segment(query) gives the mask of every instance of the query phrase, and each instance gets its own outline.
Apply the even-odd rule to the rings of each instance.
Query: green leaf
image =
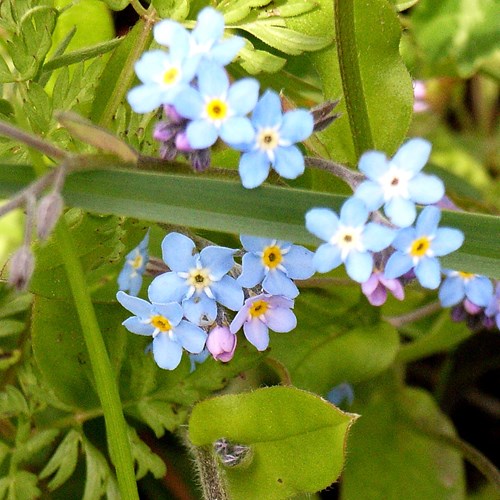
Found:
[[[166,473],[166,465],[159,456],[152,452],[150,448],[139,437],[133,428],[129,427],[129,435],[132,446],[132,451],[136,464],[136,479],[138,480],[144,477],[149,472],[151,472],[155,478],[162,478]]]
[[[106,491],[106,487],[107,483],[110,479],[111,473],[108,463],[102,454],[88,439],[84,438],[82,442],[85,455],[86,469],[86,476],[85,489],[83,495],[82,500],[92,500],[100,498]]]
[[[270,500],[286,498],[301,492],[315,492],[328,486],[338,478],[343,466],[345,441],[347,433],[356,416],[342,412],[318,396],[290,387],[270,387],[243,394],[223,396],[203,401],[194,407],[189,423],[189,437],[194,446],[212,446],[215,441],[225,437],[231,443],[250,447],[249,463],[244,466],[224,469],[230,488],[231,498],[248,500],[265,498]]]
[[[23,394],[18,389],[13,386],[7,385],[4,391],[0,393],[0,415],[4,418],[8,418],[19,415],[29,415],[30,413],[28,404]]]
[[[116,11],[120,11],[124,9],[129,5],[130,1],[131,0],[103,0],[104,3],[111,9]]]
[[[0,55],[0,83],[8,83],[14,81],[15,81],[15,76],[12,75],[10,70],[4,59]]]
[[[45,448],[46,448],[53,442],[60,432],[58,429],[46,429],[33,434],[25,443],[18,443],[12,455],[12,459],[15,463],[28,462],[35,455]]]
[[[0,320],[0,337],[4,337],[13,335],[17,335],[23,331],[25,327],[25,323],[23,321],[15,320]]]
[[[463,466],[460,456],[457,452],[430,437],[425,435],[425,429],[454,436],[453,427],[441,412],[433,399],[423,390],[412,389],[396,390],[382,387],[380,382],[378,390],[367,404],[353,407],[363,415],[354,427],[349,440],[349,459],[343,474],[341,500],[378,500],[382,498],[386,500],[422,500],[452,500],[465,498]],[[420,422],[419,428],[414,422]]]
[[[286,59],[280,57],[263,50],[255,49],[253,45],[247,40],[245,45],[238,54],[239,59],[239,63],[249,74],[257,74],[263,71],[270,73],[278,72],[286,63]]]
[[[271,0],[222,0],[217,7],[224,15],[226,26],[240,21],[249,15],[252,9],[257,9],[265,6],[271,3]]]
[[[168,18],[177,21],[183,21],[188,16],[190,7],[190,0],[152,0],[151,3],[155,8],[159,17],[164,18]]]
[[[75,470],[77,464],[78,454],[78,449],[81,438],[80,434],[71,428],[59,445],[57,449],[39,475],[40,479],[45,479],[54,474],[54,477],[49,481],[48,486],[51,491],[56,489],[68,480]]]
[[[225,180],[189,175],[114,170],[100,171],[76,172],[68,177],[64,190],[65,201],[71,206],[77,206],[99,213],[111,213],[153,221],[183,225],[204,229],[269,237],[311,245],[318,245],[319,241],[305,230],[304,215],[312,206],[327,207],[338,210],[347,197],[324,193],[267,185],[254,190],[245,190],[238,181]],[[497,237],[500,232],[500,217],[460,212],[443,211],[442,225],[460,228],[465,233],[465,243],[459,251],[442,259],[443,265],[500,279],[500,267],[497,262],[500,251],[500,242]],[[33,179],[32,168],[25,166],[0,165],[0,196],[8,197],[24,187]]]
[[[37,476],[27,471],[17,471],[13,474],[0,479],[0,495],[3,499],[5,494],[8,490],[7,500],[27,499],[40,498],[41,492],[37,486]]]

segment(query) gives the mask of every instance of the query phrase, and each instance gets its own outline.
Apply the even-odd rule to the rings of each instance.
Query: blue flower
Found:
[[[210,7],[206,7],[199,12],[196,25],[191,34],[180,24],[171,20],[164,20],[156,24],[154,28],[154,36],[156,41],[160,44],[170,48],[170,52],[179,45],[189,44],[189,58],[200,60],[205,59],[216,63],[221,66],[225,66],[231,62],[246,42],[243,38],[235,36],[223,39],[224,30],[225,24],[223,15],[216,10]]]
[[[233,320],[230,326],[230,331],[235,334],[243,325],[243,330],[246,338],[251,343],[260,351],[265,350],[269,344],[269,328],[273,331],[282,333],[290,331],[296,327],[297,321],[295,316],[291,309],[294,305],[294,301],[285,297],[260,294],[246,300],[244,305],[236,315]]]
[[[207,335],[202,329],[183,319],[183,311],[181,306],[174,302],[161,304],[148,302],[142,299],[128,295],[122,291],[118,291],[117,296],[119,303],[135,315],[122,322],[124,326],[133,333],[153,337],[152,349],[155,361],[161,368],[172,370],[178,366],[181,360],[183,348],[192,353],[200,353],[205,345]]]
[[[392,223],[400,227],[410,226],[416,218],[416,212],[415,203],[428,205],[439,201],[444,196],[444,183],[435,176],[419,173],[429,159],[431,146],[429,142],[419,138],[415,138],[408,141],[401,147],[392,159],[388,160],[383,153],[376,151],[368,151],[361,156],[359,163],[359,169],[369,178],[358,186],[354,196],[364,201],[370,211],[377,210],[383,205],[385,213]]]
[[[219,136],[229,145],[238,144],[252,141],[254,137],[254,131],[250,121],[245,115],[254,108],[258,97],[259,83],[254,78],[244,78],[230,86],[228,76],[222,68],[212,63],[205,63],[200,66],[198,73],[198,84],[199,90],[189,88],[181,92],[177,97],[175,107],[179,114],[192,121],[188,124],[186,131],[190,146],[194,149],[203,149],[212,146]]]
[[[304,140],[312,134],[314,125],[313,115],[308,111],[303,109],[292,110],[283,114],[280,99],[277,93],[271,90],[267,90],[258,102],[252,114],[252,124],[255,130],[255,137],[253,142],[234,146],[244,152],[239,162],[239,171],[244,188],[254,188],[260,185],[267,178],[271,165],[283,178],[294,179],[304,172],[304,159],[300,149],[293,144]]]
[[[234,265],[233,257],[235,250],[223,247],[207,246],[199,254],[194,252],[195,246],[192,240],[182,234],[173,232],[167,235],[162,242],[162,249],[163,259],[171,270],[155,278],[150,285],[148,292],[152,301],[157,303],[174,302],[182,303],[184,314],[189,321],[199,325],[212,323],[217,317],[217,302],[234,311],[240,309],[244,298],[242,289],[235,279],[227,275]]]
[[[205,347],[200,353],[196,354],[191,354],[189,355],[190,363],[190,373],[192,373],[196,370],[197,364],[202,364],[207,360],[210,355],[210,352],[206,346]],[[208,337],[207,340],[208,342]]]
[[[372,272],[373,266],[373,257],[371,252],[378,252],[388,247],[394,238],[394,231],[387,227],[371,222],[366,224],[369,213],[364,203],[356,198],[349,198],[342,206],[339,218],[335,212],[326,208],[315,208],[306,213],[306,228],[316,236],[326,242],[318,248],[313,258],[313,262],[317,271],[322,273],[327,272],[339,266],[342,262],[345,263],[347,273],[353,280],[362,283],[368,280]]]
[[[489,318],[494,318],[496,323],[497,328],[500,329],[500,281],[496,283],[495,292],[493,296],[491,297],[490,302],[485,310],[485,315]]]
[[[439,298],[443,307],[447,307],[455,305],[459,303],[466,298],[471,302],[477,306],[484,307],[488,306],[493,295],[493,287],[492,283],[487,277],[465,272],[449,270],[443,270],[446,277],[441,286],[439,292]]]
[[[198,65],[194,59],[187,58],[189,45],[183,47],[179,46],[178,50],[172,51],[168,54],[162,50],[152,50],[144,53],[140,59],[135,63],[135,71],[142,84],[130,90],[127,97],[129,103],[135,113],[147,113],[157,108],[161,105],[173,103],[178,93],[184,89],[187,89],[196,72]]]
[[[242,235],[240,239],[247,253],[242,258],[242,273],[237,280],[239,284],[246,288],[252,288],[262,282],[262,288],[271,295],[282,295],[294,299],[300,292],[291,279],[306,279],[312,276],[315,271],[312,261],[313,253],[305,248],[286,242],[263,238]]]
[[[441,212],[437,207],[429,206],[423,209],[417,220],[416,227],[404,228],[399,231],[392,245],[396,250],[390,257],[386,264],[384,273],[386,278],[392,279],[401,276],[414,268],[415,275],[422,286],[431,289],[437,288],[441,282],[440,269],[440,263],[437,257],[446,255],[456,250],[462,245],[464,238],[463,233],[457,229],[447,228],[438,228]]]
[[[344,402],[346,406],[351,406],[354,400],[354,391],[352,386],[348,382],[344,382],[332,388],[328,393],[326,397],[327,400],[336,406],[340,406],[344,404]]]
[[[131,295],[136,296],[139,292],[142,285],[143,274],[144,274],[149,257],[148,253],[149,235],[149,230],[143,239],[136,248],[127,254],[125,264],[118,277],[118,288],[122,291],[128,291]]]

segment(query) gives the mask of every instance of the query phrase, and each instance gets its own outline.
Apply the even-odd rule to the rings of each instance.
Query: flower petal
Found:
[[[411,199],[416,203],[428,205],[427,204],[435,203],[442,199],[445,193],[445,189],[443,181],[436,176],[423,174],[418,174],[408,183],[408,189]]]
[[[156,362],[160,368],[171,370],[175,369],[180,363],[182,355],[182,348],[180,344],[170,339],[168,334],[160,333],[153,340],[153,354]]]
[[[123,291],[119,291],[116,295],[117,300],[121,305],[134,314],[134,315],[144,319],[149,318],[152,309],[152,305],[148,302],[140,298],[133,296],[129,295]]]
[[[161,244],[162,252],[162,257],[164,261],[171,270],[177,272],[187,271],[196,265],[196,260],[192,252],[195,250],[195,244],[191,239],[181,233],[171,232],[164,237]]]
[[[162,103],[162,96],[157,84],[150,83],[137,86],[130,90],[127,95],[127,99],[133,111],[137,113],[147,113],[159,107]]]
[[[262,283],[262,288],[268,293],[272,295],[281,295],[292,299],[298,296],[299,291],[295,284],[281,271],[277,269],[273,270],[270,270],[265,277]]]
[[[244,299],[243,291],[239,283],[233,278],[226,275],[220,281],[214,282],[211,286],[216,301],[231,310],[236,311],[242,306]]]
[[[393,239],[392,246],[396,249],[404,253],[406,253],[411,246],[414,240],[417,238],[415,229],[413,227],[409,227],[400,230],[396,233],[396,237]]]
[[[203,293],[199,295],[195,295],[189,299],[183,300],[182,305],[184,311],[184,315],[188,320],[196,325],[211,324],[217,318],[217,308],[216,301],[210,298]]]
[[[260,128],[277,127],[281,125],[282,119],[281,101],[277,93],[268,89],[262,96],[257,103],[252,114],[252,123],[257,129]]]
[[[397,278],[397,277],[401,276],[410,270],[413,266],[413,262],[410,256],[397,251],[391,255],[386,264],[384,272],[384,276],[389,279]]]
[[[174,330],[175,335],[184,349],[191,353],[197,354],[203,350],[207,337],[206,332],[197,326],[183,319]]]
[[[198,71],[198,85],[200,94],[206,98],[225,98],[229,87],[229,80],[226,72],[219,65],[212,62],[205,61],[204,63],[200,64]]]
[[[264,248],[272,244],[275,240],[269,238],[265,238],[247,235],[240,235],[240,239],[243,246],[246,251],[251,252],[257,253],[263,251]]]
[[[430,236],[436,234],[437,227],[441,218],[441,213],[440,209],[434,206],[426,206],[422,211],[419,216],[415,227],[417,236]]]
[[[285,267],[287,276],[292,279],[302,280],[310,278],[314,274],[315,270],[312,260],[314,253],[304,247],[296,245],[292,245],[289,250],[284,256],[283,265]]]
[[[432,250],[436,256],[441,256],[446,255],[456,250],[462,246],[464,239],[464,235],[460,230],[451,228],[445,228],[447,227],[437,229],[435,238],[432,242],[431,247]]]
[[[167,303],[153,303],[154,311],[167,318],[172,326],[177,326],[181,320],[183,316],[183,312],[182,308],[179,303],[175,302],[171,302]]]
[[[367,280],[372,272],[373,268],[373,258],[370,252],[360,252],[355,250],[348,253],[345,264],[347,274],[355,281],[361,283]]]
[[[247,253],[243,256],[242,263],[242,272],[238,278],[237,277],[237,282],[243,287],[248,288],[252,288],[259,283],[261,283],[265,276],[265,272],[261,258],[251,253]]]
[[[297,109],[285,113],[283,117],[283,122],[280,131],[280,135],[281,139],[288,141],[292,143],[300,142],[308,138],[312,134],[314,126],[314,120],[311,113],[303,109]]]
[[[272,309],[267,312],[266,315],[267,326],[273,331],[280,333],[285,333],[290,331],[294,329],[297,324],[297,320],[295,315],[291,309],[285,308],[275,308],[277,309]]]
[[[424,288],[435,289],[438,287],[441,281],[440,266],[438,259],[434,258],[422,258],[416,266],[414,271],[417,278],[419,282]]]
[[[442,306],[445,307],[449,307],[458,304],[465,296],[465,292],[462,280],[458,277],[447,277],[443,282],[439,290],[438,296]]]
[[[358,168],[362,172],[372,181],[377,181],[389,168],[389,163],[384,153],[377,151],[366,151],[360,158]]]
[[[396,165],[399,168],[413,172],[415,174],[421,170],[428,161],[432,147],[431,143],[421,138],[411,139],[401,146],[392,159],[391,163]]]
[[[243,186],[248,189],[252,189],[262,184],[268,176],[269,172],[270,162],[266,155],[257,151],[255,152],[245,153],[241,156],[239,166],[239,172]]]
[[[392,228],[375,223],[367,223],[363,232],[363,245],[369,250],[376,252],[380,252],[390,246],[396,235],[396,233]]]
[[[122,323],[125,328],[131,332],[135,334],[147,336],[151,336],[155,329],[150,323],[145,323],[138,318],[140,317],[134,316],[129,318]]]
[[[197,17],[197,22],[192,34],[198,43],[203,44],[220,39],[223,35],[224,29],[224,18],[221,12],[218,11],[211,7],[204,7],[199,13]]]
[[[148,295],[151,301],[157,303],[180,302],[185,296],[188,291],[188,287],[185,279],[181,278],[174,272],[169,272],[160,275],[153,279],[148,289]]]
[[[417,214],[415,206],[415,203],[410,200],[399,197],[394,197],[384,205],[384,211],[385,213],[392,223],[400,227],[407,227],[413,224]]]
[[[275,150],[275,160],[273,167],[279,175],[287,179],[295,179],[304,172],[305,167],[303,155],[299,149],[295,146],[290,146],[288,147],[277,147]]]
[[[214,46],[206,56],[211,60],[222,66],[225,66],[231,62],[242,48],[245,46],[245,39],[241,37],[235,36],[231,36],[233,37],[223,40]]]
[[[194,88],[188,87],[178,94],[177,94],[174,105],[177,112],[183,117],[191,120],[195,120],[200,118],[203,112],[204,104],[202,97]]]
[[[189,144],[194,149],[206,149],[213,145],[216,141],[219,135],[216,127],[210,122],[206,120],[196,120],[190,122],[187,127],[186,132]]]
[[[469,300],[473,303],[478,306],[485,307],[489,304],[493,296],[493,285],[491,281],[487,278],[482,276],[477,276],[465,284],[465,292]]]
[[[255,134],[254,128],[248,118],[239,116],[234,116],[222,123],[220,130],[220,136],[228,145],[246,143],[253,141]]]
[[[240,329],[247,319],[249,312],[249,308],[247,304],[245,302],[245,304],[238,312],[233,319],[230,325],[230,329],[231,333],[235,333]]]
[[[329,241],[332,236],[337,232],[339,221],[337,214],[328,208],[313,208],[306,213],[306,226],[307,230],[319,238],[325,241]]]
[[[209,269],[214,280],[219,280],[232,269],[235,264],[233,256],[236,250],[230,248],[215,246],[206,246],[200,253],[200,261],[203,267]]]
[[[228,93],[227,101],[231,110],[238,115],[245,115],[252,111],[256,105],[258,99],[259,87],[259,82],[253,78],[244,78],[237,81],[229,88]]]
[[[382,188],[379,184],[370,180],[368,180],[361,183],[357,188],[354,194],[355,197],[361,199],[365,204],[370,211],[376,210],[381,207],[384,202],[384,197]]]
[[[366,223],[369,214],[366,206],[364,202],[358,198],[352,197],[346,200],[341,208],[340,215],[340,219],[343,224],[352,227],[357,227],[361,226]]]
[[[328,243],[319,246],[313,258],[313,263],[317,271],[323,273],[327,272],[339,266],[342,262],[341,256],[341,252],[339,248]]]
[[[243,326],[243,330],[246,338],[252,344],[260,351],[264,351],[268,347],[269,343],[269,334],[268,327],[264,323],[257,319],[251,320],[253,321],[245,322]]]

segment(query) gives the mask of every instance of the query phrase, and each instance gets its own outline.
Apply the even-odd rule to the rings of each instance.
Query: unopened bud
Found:
[[[19,291],[23,291],[26,289],[34,270],[34,258],[30,249],[27,245],[23,245],[13,255],[10,262],[9,284]]]
[[[190,144],[187,136],[186,132],[182,131],[184,132],[179,132],[176,136],[175,140],[175,144],[176,148],[180,151],[186,152],[190,152],[194,150],[193,149]]]
[[[195,171],[200,172],[204,171],[210,167],[211,161],[211,153],[209,148],[205,148],[207,149],[195,150],[189,154],[189,161],[191,162],[192,166]]]
[[[227,362],[231,360],[234,354],[237,342],[237,336],[231,332],[227,326],[217,326],[209,332],[206,343],[206,347],[215,359],[223,362]]]
[[[45,240],[52,231],[58,220],[62,212],[64,204],[63,198],[59,192],[52,192],[41,199],[38,205],[36,213],[36,220],[37,234],[40,239]]]
[[[326,101],[311,109],[314,121],[314,131],[316,132],[321,131],[328,127],[332,122],[340,116],[340,113],[332,114],[333,110],[339,104],[339,100],[334,101]]]

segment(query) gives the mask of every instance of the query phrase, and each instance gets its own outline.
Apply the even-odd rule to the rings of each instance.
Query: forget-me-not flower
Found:
[[[153,302],[163,303],[172,301],[181,303],[186,317],[190,321],[199,325],[212,323],[217,317],[217,302],[234,311],[238,310],[242,304],[244,298],[242,289],[235,279],[227,275],[234,265],[233,257],[235,250],[227,248],[214,246],[207,246],[199,253],[194,253],[195,247],[193,241],[186,236],[179,233],[174,232],[167,235],[162,242],[162,251],[163,259],[171,271],[156,277],[151,283],[148,293]]]
[[[244,305],[236,315],[230,325],[230,331],[235,334],[243,325],[243,329],[246,339],[260,351],[265,350],[269,344],[269,329],[276,332],[283,333],[291,331],[296,327],[297,321],[295,316],[291,309],[293,309],[294,301],[285,297],[260,294],[246,300]]]
[[[127,254],[124,266],[118,277],[118,286],[120,291],[128,291],[132,296],[137,296],[142,285],[143,275],[145,271],[147,263],[149,259],[148,251],[149,237],[149,230],[143,239],[136,248]]]
[[[207,335],[202,329],[183,319],[183,311],[181,306],[176,302],[157,304],[159,303],[150,303],[142,299],[128,295],[120,290],[117,294],[117,301],[135,315],[122,322],[124,326],[133,333],[153,337],[152,349],[155,361],[161,368],[172,370],[178,366],[181,360],[183,348],[192,353],[198,353],[202,351],[205,345]]]
[[[392,229],[372,222],[366,224],[369,214],[367,207],[361,200],[351,197],[342,206],[339,218],[335,212],[326,208],[313,208],[306,213],[306,228],[317,237],[325,241],[317,250],[313,258],[313,263],[317,271],[324,273],[338,267],[341,263],[345,263],[347,273],[353,280],[362,283],[368,280],[372,272],[373,266],[373,259],[372,252],[378,252],[388,247],[396,235]]]
[[[259,85],[258,81],[252,78],[244,78],[230,85],[228,77],[224,69],[213,63],[204,62],[200,66],[198,72],[198,90],[191,87],[182,91],[177,97],[175,107],[179,114],[192,121],[187,125],[186,133],[189,144],[193,149],[203,149],[212,146],[219,137],[230,145],[243,143],[252,141],[254,137],[254,130],[249,119],[245,116],[254,108],[258,97]]]
[[[241,157],[239,165],[239,171],[243,186],[247,188],[254,188],[260,185],[267,177],[271,165],[283,178],[294,179],[303,173],[305,168],[303,155],[295,143],[305,140],[313,133],[314,123],[312,114],[304,109],[298,109],[282,113],[281,101],[278,94],[271,90],[267,90],[258,102],[253,111],[251,120],[255,131],[255,136],[252,142],[244,144],[235,145],[236,149],[241,149],[244,153]]]
[[[206,344],[208,350],[214,359],[224,362],[228,362],[233,358],[237,343],[237,336],[230,331],[229,327],[225,326],[217,325],[209,332]]]
[[[434,289],[439,286],[441,279],[441,269],[438,257],[446,255],[456,250],[462,245],[464,238],[462,231],[451,228],[437,228],[442,214],[436,206],[428,206],[423,209],[417,220],[415,228],[412,227],[401,229],[391,245],[397,250],[391,255],[386,264],[384,273],[386,278],[390,279],[399,277],[413,269],[418,280],[424,288]]]
[[[387,291],[390,291],[395,298],[400,301],[404,299],[404,289],[402,283],[397,279],[389,279],[384,276],[382,272],[375,269],[369,279],[361,284],[362,293],[366,296],[370,304],[376,306],[381,306],[386,302],[387,296]]]
[[[282,295],[292,299],[298,296],[299,290],[291,279],[306,279],[312,276],[315,271],[312,260],[314,253],[301,246],[292,245],[292,243],[257,237],[241,235],[240,239],[246,252],[242,258],[242,272],[236,281],[245,288],[252,288],[262,282],[262,289],[272,295]]]
[[[439,290],[439,298],[443,307],[453,306],[459,303],[465,299],[480,307],[487,307],[493,295],[493,285],[489,278],[471,273],[451,270],[443,270],[446,276]]]
[[[444,183],[435,176],[419,173],[428,160],[432,145],[424,139],[415,138],[406,142],[397,152],[392,159],[388,160],[382,152],[374,151],[368,151],[361,156],[359,163],[359,168],[369,179],[360,184],[356,190],[354,196],[364,201],[370,211],[377,210],[383,205],[385,213],[394,225],[401,227],[411,226],[416,217],[415,203],[427,205],[438,202],[444,196]]]
[[[493,296],[491,297],[490,302],[485,310],[485,315],[489,318],[494,318],[497,328],[500,329],[500,281],[496,283],[495,292]]]

